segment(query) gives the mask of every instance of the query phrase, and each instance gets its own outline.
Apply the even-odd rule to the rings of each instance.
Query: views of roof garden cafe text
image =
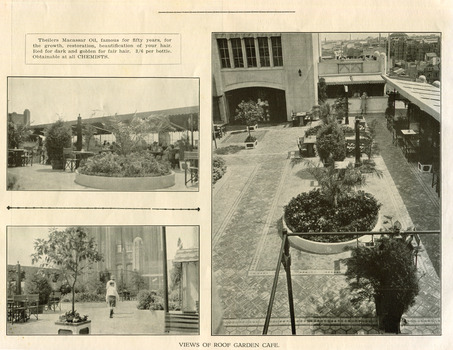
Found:
[[[8,89],[7,190],[17,190],[130,191],[198,191],[199,139],[199,78],[77,78],[55,77],[8,77]]]
[[[212,253],[212,333],[228,335],[397,335],[442,335],[442,326],[441,205],[441,35],[437,33],[391,33],[220,32],[212,34],[213,172]]]

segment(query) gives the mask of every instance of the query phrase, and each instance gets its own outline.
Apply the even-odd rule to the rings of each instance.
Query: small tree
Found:
[[[349,106],[349,102],[347,101],[345,97],[340,97],[336,99],[333,105],[333,109],[335,110],[336,118],[338,119],[342,119],[346,117],[348,110]]]
[[[134,270],[134,271],[131,278],[131,283],[135,288],[138,293],[144,286],[145,288],[145,281],[142,275],[136,270]]]
[[[250,131],[250,127],[257,124],[260,120],[261,121],[265,120],[265,112],[262,106],[255,101],[249,100],[248,102],[242,101],[238,106],[236,110],[236,114],[234,117],[235,120],[241,120],[247,125],[249,134],[249,138],[252,138]]]
[[[333,207],[338,207],[338,199],[341,195],[345,195],[350,192],[351,192],[353,188],[365,185],[365,178],[359,169],[355,168],[350,163],[346,169],[336,169],[332,163],[329,167],[315,166],[309,166],[307,170],[310,174],[314,176],[318,183],[321,189],[321,192],[326,196]]]
[[[335,122],[331,122],[324,126],[319,130],[317,135],[316,144],[319,156],[322,162],[329,164],[335,161],[341,161],[345,159],[346,155],[346,146],[344,133],[340,126]]]
[[[8,137],[8,148],[10,149],[19,148],[21,144],[25,141],[27,141],[31,134],[31,132],[29,128],[25,125],[15,123],[11,121],[8,124],[7,139]]]
[[[127,155],[134,151],[139,150],[142,148],[143,143],[146,143],[144,137],[151,132],[151,124],[149,118],[142,118],[134,117],[129,124],[121,121],[115,116],[109,120],[107,128],[108,127],[115,137],[117,153],[121,155]]]
[[[346,261],[347,265],[346,277],[350,288],[355,295],[351,302],[359,304],[367,300],[374,300],[376,307],[376,313],[380,321],[379,327],[387,332],[400,333],[400,322],[402,316],[414,302],[419,290],[416,268],[413,262],[411,246],[402,239],[397,239],[390,237],[384,237],[377,241],[374,248],[360,246],[352,250],[352,256]]]
[[[32,256],[32,263],[41,262],[41,267],[51,267],[60,269],[67,283],[71,287],[72,297],[72,312],[75,313],[75,287],[79,277],[89,269],[93,263],[98,262],[103,260],[102,255],[98,252],[96,244],[93,238],[89,237],[87,230],[81,227],[70,227],[61,231],[54,229],[50,230],[48,239],[39,239],[35,240],[34,245],[35,252]]]
[[[63,120],[59,119],[48,128],[45,133],[46,138],[45,141],[45,145],[49,159],[55,161],[63,161],[63,148],[67,147],[71,147],[72,137],[72,133],[70,127],[63,122]]]

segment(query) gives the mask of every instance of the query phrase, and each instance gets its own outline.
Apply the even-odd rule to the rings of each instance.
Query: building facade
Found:
[[[237,106],[242,100],[267,101],[269,105],[269,112],[268,121],[274,123],[290,121],[292,112],[310,111],[313,105],[317,104],[317,86],[318,78],[317,63],[321,54],[318,34],[308,33],[215,33],[212,37],[213,110],[213,117],[214,121],[226,123],[234,123],[234,117]]]
[[[99,227],[86,227],[96,241],[99,251],[104,255],[104,261],[96,263],[95,270],[98,273],[106,271],[115,275],[117,282],[126,284],[130,283],[133,274],[138,273],[145,279],[145,288],[155,290],[162,288],[163,284],[163,261],[162,226],[101,226]]]

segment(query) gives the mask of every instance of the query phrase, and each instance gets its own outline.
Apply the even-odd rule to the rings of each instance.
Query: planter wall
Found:
[[[168,175],[152,177],[110,177],[87,175],[76,172],[75,183],[88,187],[106,190],[117,191],[147,191],[167,188],[175,185],[175,173],[173,172]]]
[[[91,320],[90,320],[78,323],[54,322],[58,327],[58,334],[61,335],[79,335],[90,334],[91,332]]]
[[[337,254],[345,251],[346,248],[353,247],[357,246],[357,240],[353,239],[349,241],[343,242],[328,243],[324,242],[318,242],[310,240],[297,236],[292,236],[287,238],[291,246],[296,249],[312,253],[328,255],[329,254]],[[371,242],[371,235],[360,236],[358,240],[362,244],[366,244]],[[292,231],[287,225],[283,214],[282,221],[283,227],[288,233],[292,233]],[[381,219],[378,215],[378,219],[376,224],[372,231],[375,232],[379,230],[381,226]]]
[[[247,149],[251,149],[255,148],[257,144],[257,140],[256,140],[252,142],[245,142],[245,148]]]

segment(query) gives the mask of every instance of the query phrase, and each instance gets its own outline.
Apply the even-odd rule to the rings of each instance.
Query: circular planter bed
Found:
[[[337,254],[345,251],[346,248],[353,247],[357,245],[357,238],[343,242],[338,242],[332,243],[311,241],[300,236],[292,236],[287,238],[291,246],[296,249],[312,253],[328,255],[329,254]],[[372,240],[371,236],[366,235],[358,238],[359,242],[362,244],[370,244]],[[379,231],[381,227],[381,218],[379,215],[375,226],[372,231],[375,232]],[[283,228],[287,230],[288,234],[293,232],[287,225],[284,216],[282,218]]]
[[[90,175],[81,174],[77,171],[75,181],[78,184],[89,187],[106,190],[119,191],[147,191],[167,188],[175,185],[175,174],[173,171],[168,175],[149,177],[113,177]]]
[[[319,190],[313,190],[307,193],[303,193],[298,196],[293,198],[285,208],[285,212],[283,216],[283,226],[290,232],[345,232],[378,230],[380,226],[379,217],[379,205],[372,195],[361,191],[349,194],[338,202],[338,206],[334,208],[328,203]],[[342,252],[347,247],[356,244],[356,239],[351,239],[351,236],[314,236],[297,236],[289,237],[289,241],[294,248],[319,254],[332,254]],[[371,240],[371,236],[365,236],[359,239],[364,242]]]

